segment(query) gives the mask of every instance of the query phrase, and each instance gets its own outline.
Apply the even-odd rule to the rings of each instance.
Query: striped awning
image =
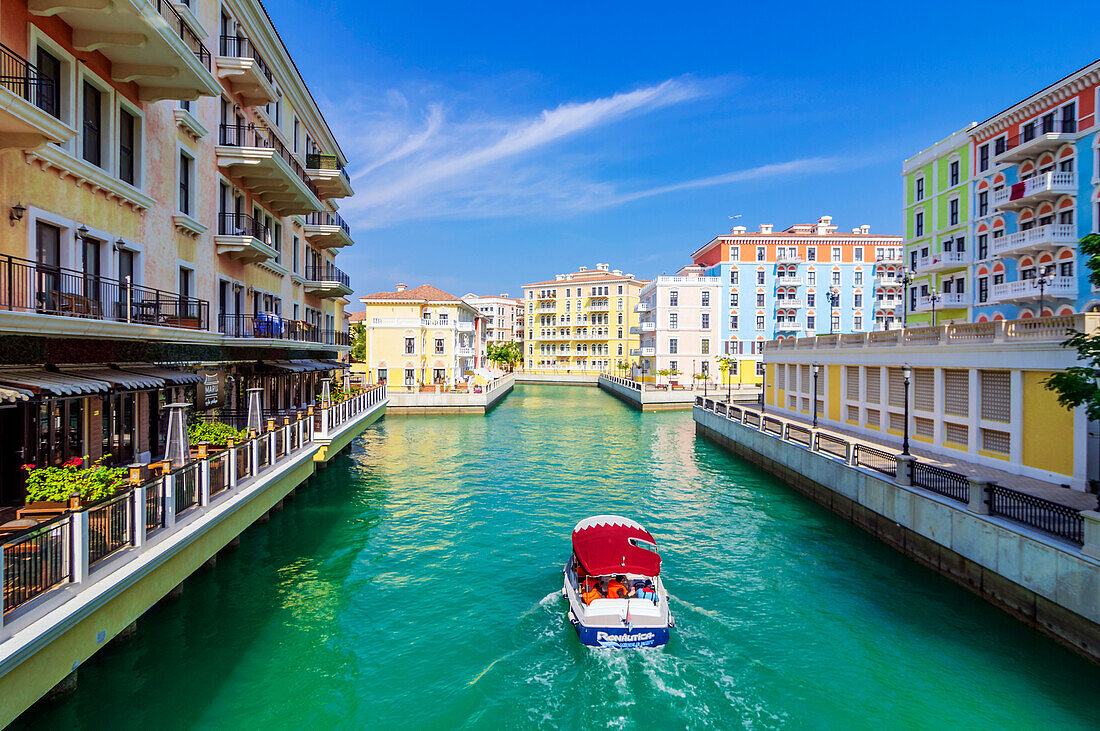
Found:
[[[306,372],[313,372],[331,369],[331,366],[323,362],[315,360],[290,360],[291,363],[302,366]]]
[[[30,400],[34,395],[31,391],[23,389],[8,387],[0,387],[0,404],[7,404]]]
[[[299,373],[306,372],[308,369],[304,366],[288,360],[272,360],[270,361],[262,361],[262,365],[270,369],[280,371],[286,373]]]
[[[162,368],[150,365],[128,365],[121,368],[123,371],[162,379],[168,386],[177,386],[199,384],[204,383],[204,377],[199,374]]]
[[[132,390],[158,388],[165,386],[165,381],[157,377],[105,367],[77,367],[64,369],[64,373],[108,382],[113,388]]]
[[[317,362],[325,364],[325,370],[336,369],[349,369],[351,365],[334,360],[326,359]]]
[[[27,390],[36,395],[71,397],[104,393],[108,392],[112,386],[110,382],[69,373],[59,373],[47,371],[41,368],[0,370],[0,385],[11,386]]]

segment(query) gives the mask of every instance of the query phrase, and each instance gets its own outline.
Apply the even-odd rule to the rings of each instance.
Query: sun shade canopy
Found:
[[[582,520],[573,530],[572,539],[574,554],[587,573],[598,576],[622,573],[659,576],[661,560],[653,536],[637,522],[622,517],[610,515],[599,515]]]

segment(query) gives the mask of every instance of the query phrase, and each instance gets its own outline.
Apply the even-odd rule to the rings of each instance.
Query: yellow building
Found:
[[[486,335],[483,319],[476,309],[459,298],[430,285],[423,285],[410,289],[399,283],[394,291],[380,292],[360,297],[366,309],[351,316],[353,326],[363,323],[366,355],[357,370],[363,371],[367,382],[386,382],[391,390],[417,390],[424,387],[454,388],[456,384],[473,382],[478,378],[477,367],[486,352]]]
[[[610,270],[608,264],[597,264],[595,269],[580,267],[576,272],[558,275],[552,280],[524,285],[525,322],[524,367],[528,373],[541,374],[611,371],[629,367],[632,350],[637,351],[639,344],[637,306],[641,289],[648,282],[617,270]]]

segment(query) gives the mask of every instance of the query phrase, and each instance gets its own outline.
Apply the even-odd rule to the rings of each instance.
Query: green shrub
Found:
[[[39,468],[32,464],[26,464],[22,467],[27,473],[26,485],[28,502],[41,501],[67,501],[73,493],[78,493],[85,502],[91,502],[112,496],[126,483],[128,472],[126,468],[110,468],[103,465],[103,460],[110,455],[106,455],[87,467],[83,466],[88,457],[71,459],[60,466]]]
[[[227,424],[219,422],[197,422],[190,425],[188,429],[189,442],[192,447],[204,442],[208,442],[213,446],[226,447],[230,439],[240,442],[248,438],[245,430],[238,430]]]

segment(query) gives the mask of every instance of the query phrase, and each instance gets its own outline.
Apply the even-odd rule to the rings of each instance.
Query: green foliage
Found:
[[[1070,367],[1049,377],[1043,382],[1045,387],[1057,393],[1059,403],[1067,409],[1085,405],[1089,420],[1100,420],[1100,370],[1100,334],[1089,335],[1075,330],[1069,330],[1070,337],[1062,345],[1076,350],[1078,360],[1083,361],[1088,365]],[[1089,279],[1094,287],[1100,287],[1100,234],[1090,234],[1081,239],[1079,249],[1088,257],[1086,264],[1090,271]]]
[[[78,493],[86,503],[112,496],[125,484],[128,472],[126,468],[110,468],[103,465],[103,460],[110,455],[105,455],[87,467],[82,466],[89,457],[71,459],[60,466],[38,468],[31,464],[26,464],[22,466],[27,473],[26,486],[28,503],[36,501],[67,501],[73,493]]]
[[[487,347],[487,357],[490,362],[496,363],[503,367],[507,366],[512,367],[522,359],[522,353],[517,343],[513,342],[503,342],[501,343],[489,343]]]
[[[219,422],[197,422],[190,425],[188,429],[189,443],[192,447],[203,442],[207,442],[214,446],[221,447],[226,447],[230,439],[240,442],[248,439],[245,430],[238,430],[227,424]]]
[[[361,322],[352,325],[351,330],[351,359],[357,362],[366,362],[366,349],[367,341],[365,324]]]
[[[734,360],[731,356],[724,355],[717,358],[720,370],[724,375],[731,371]]]

